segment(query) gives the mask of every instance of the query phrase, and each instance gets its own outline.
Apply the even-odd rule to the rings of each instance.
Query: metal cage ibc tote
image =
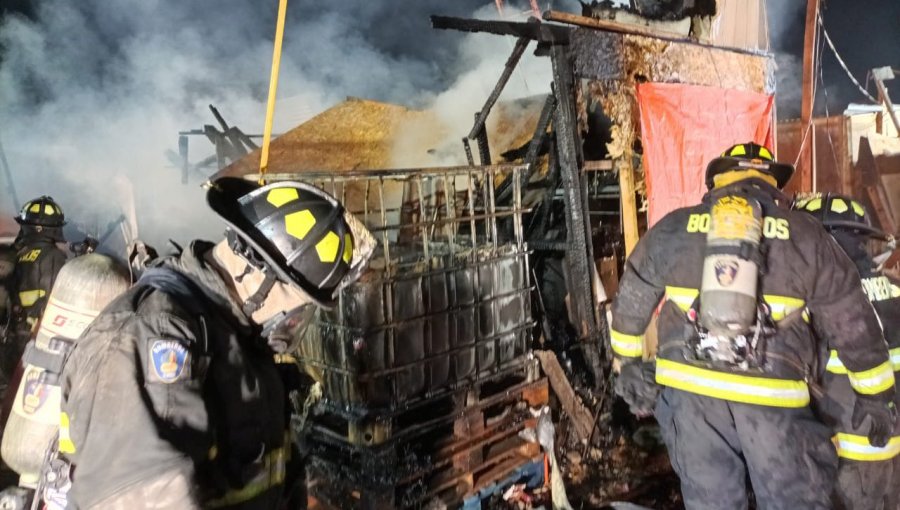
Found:
[[[522,166],[488,166],[314,174],[304,173],[299,177],[332,193],[372,231],[380,243],[367,272],[359,282],[341,292],[337,306],[332,311],[320,311],[306,332],[296,359],[312,377],[323,384],[326,409],[350,417],[386,413],[419,402],[433,400],[453,391],[523,369],[527,361],[531,335],[530,284],[527,248],[523,240]],[[511,199],[502,207],[495,200],[499,188],[512,188]]]

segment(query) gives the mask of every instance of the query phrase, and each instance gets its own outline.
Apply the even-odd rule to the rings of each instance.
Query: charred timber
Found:
[[[682,42],[692,42],[691,39],[683,37],[679,34],[657,30],[650,28],[624,24],[611,21],[597,19],[592,17],[581,16],[565,12],[549,10],[543,13],[543,19],[556,22],[614,32],[658,38]]]
[[[442,16],[431,16],[432,27],[436,29],[453,30],[476,33],[489,33],[497,35],[506,35],[555,44],[568,44],[571,28],[562,26],[543,23],[537,21],[521,22],[491,21]]]
[[[556,103],[556,99],[553,94],[549,94],[546,99],[544,104],[533,135],[524,158],[524,162],[527,167],[527,169],[521,177],[520,186],[527,186],[531,179],[542,147],[543,147],[548,136],[547,130],[554,112]],[[497,202],[502,203],[508,200],[512,193],[512,186],[505,183],[505,187],[498,194]]]
[[[557,151],[566,208],[567,243],[571,246],[567,254],[568,262],[571,269],[569,293],[572,297],[579,336],[590,339],[598,339],[598,328],[594,312],[591,265],[593,261],[592,247],[590,243],[589,224],[579,162],[577,126],[574,85],[574,78],[571,58],[567,47],[557,46],[552,49],[551,57],[557,101],[554,124],[557,138]]]
[[[517,41],[505,65],[502,73],[492,92],[487,99],[483,107],[476,117],[475,123],[468,136],[470,140],[476,139],[481,131],[484,131],[486,120],[492,108],[499,97],[526,49],[530,40],[527,38],[520,37]],[[481,164],[490,164],[484,162],[483,160]]]
[[[468,138],[464,137],[463,136],[462,141],[467,160],[468,166],[475,166],[475,164],[470,144]]]
[[[491,165],[491,156],[487,131],[482,123],[481,129],[477,131],[475,138],[477,142],[481,166]],[[476,120],[483,114],[479,111],[476,115]]]
[[[571,25],[585,29],[591,29],[588,33],[597,35],[616,36],[616,40],[621,41],[623,36],[629,35],[650,38],[678,44],[696,46],[738,54],[758,56],[768,56],[767,52],[760,50],[720,46],[698,42],[693,39],[665,32],[656,31],[651,29],[581,16],[555,11],[548,11],[544,13],[545,19]],[[575,38],[574,31],[569,37]]]

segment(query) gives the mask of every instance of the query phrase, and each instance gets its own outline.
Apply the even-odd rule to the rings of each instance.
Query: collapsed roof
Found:
[[[466,164],[466,158],[460,138],[469,126],[455,126],[438,110],[417,110],[394,104],[356,98],[349,99],[330,108],[272,141],[267,172],[274,174],[325,171],[367,170],[445,166]],[[542,95],[498,103],[489,119],[488,128],[493,147],[493,163],[504,162],[503,154],[529,144],[546,98]],[[255,151],[218,172],[212,179],[224,176],[242,176],[259,172],[260,149]]]

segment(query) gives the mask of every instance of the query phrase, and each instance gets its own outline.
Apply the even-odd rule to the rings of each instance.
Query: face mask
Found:
[[[262,334],[271,349],[277,354],[291,353],[297,350],[307,327],[315,314],[316,307],[313,303],[308,303],[286,312],[280,312],[263,324]]]

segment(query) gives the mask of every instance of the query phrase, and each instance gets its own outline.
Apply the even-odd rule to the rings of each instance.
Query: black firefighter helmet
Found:
[[[794,165],[776,162],[770,150],[764,146],[750,142],[735,145],[723,152],[721,156],[711,160],[706,169],[705,179],[708,190],[715,187],[715,176],[734,170],[757,170],[775,178],[778,188],[782,190],[794,173]]]
[[[19,213],[15,218],[16,222],[21,225],[47,227],[61,227],[65,225],[65,217],[63,211],[57,203],[49,196],[45,195],[29,201],[23,206]]]
[[[252,264],[265,271],[274,271],[274,276],[283,282],[296,285],[321,306],[333,306],[337,290],[356,279],[371,255],[372,249],[362,252],[357,244],[375,246],[371,234],[357,221],[348,215],[338,201],[322,190],[309,184],[294,181],[276,182],[261,186],[241,178],[222,178],[211,183],[206,199],[212,208],[229,226],[228,236],[232,248]]]
[[[871,216],[863,205],[851,197],[839,194],[826,193],[811,196],[795,201],[793,208],[809,213],[819,220],[828,230],[841,229],[859,233],[871,238],[883,239],[887,237],[885,233],[873,225]]]

